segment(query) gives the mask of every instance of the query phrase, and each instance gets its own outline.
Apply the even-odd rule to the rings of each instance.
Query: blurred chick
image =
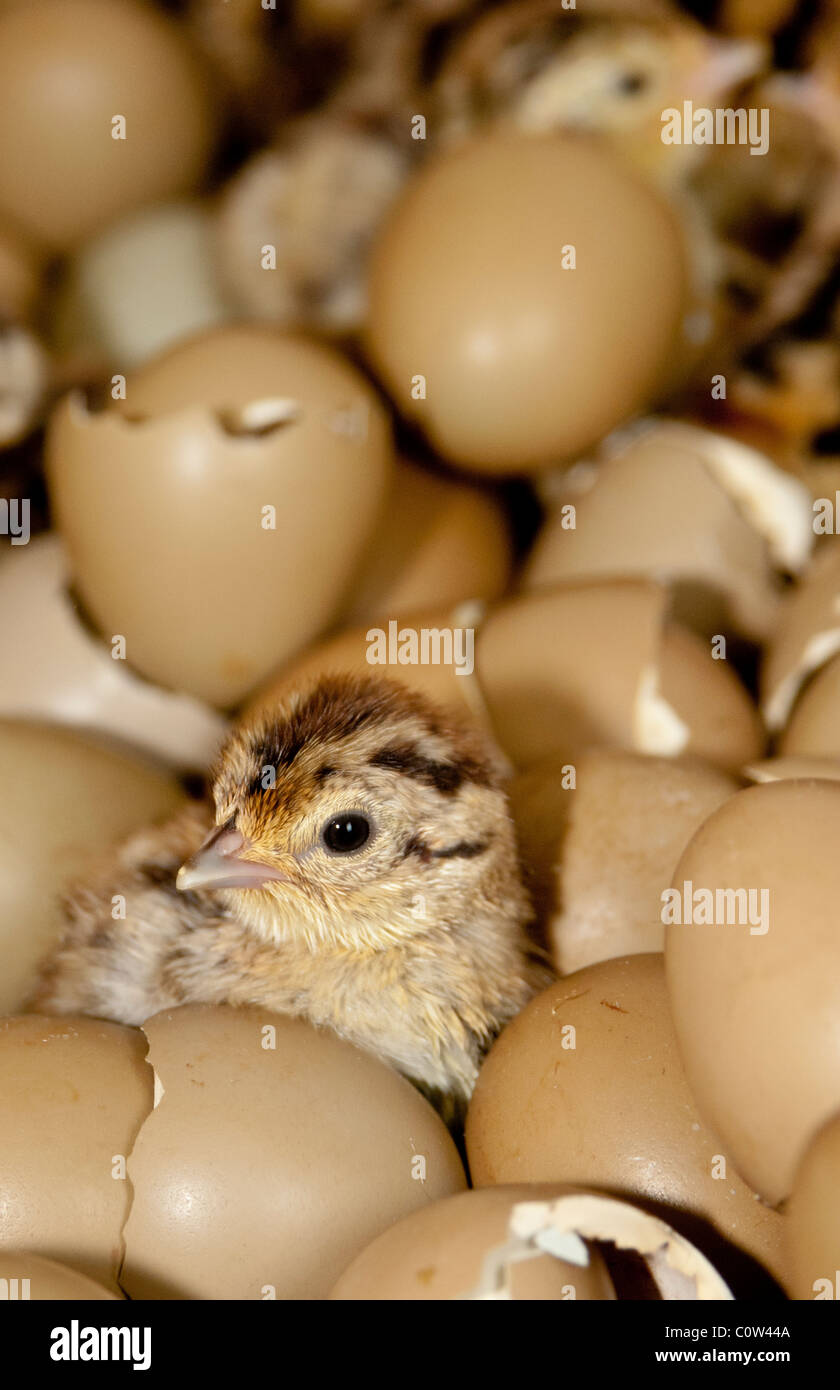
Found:
[[[513,829],[495,755],[477,730],[460,724],[409,689],[381,678],[324,678],[236,728],[220,755],[212,786],[216,828],[210,806],[190,805],[170,823],[133,835],[95,878],[71,889],[64,902],[67,924],[63,940],[45,966],[33,1007],[45,1013],[85,1013],[133,1025],[162,1009],[192,1002],[251,1004],[308,1019],[381,1056],[436,1099],[445,1096],[456,1110],[471,1094],[481,1055],[497,1032],[550,976],[531,953],[524,931],[531,910],[519,876]],[[113,919],[118,894],[125,900],[125,920]]]

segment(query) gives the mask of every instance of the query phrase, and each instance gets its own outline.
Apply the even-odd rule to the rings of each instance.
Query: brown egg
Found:
[[[132,1197],[124,1166],[140,1126],[152,1105],[152,1073],[144,1061],[145,1040],[138,1030],[88,1018],[25,1016],[0,1019],[0,1109],[3,1115],[3,1201],[0,1205],[0,1248],[13,1251],[23,1250],[57,1259],[111,1289],[122,1258],[122,1229]]]
[[[428,160],[404,190],[376,243],[371,257],[368,342],[371,358],[401,410],[422,428],[441,455],[481,472],[510,473],[539,469],[588,448],[623,419],[641,410],[661,387],[678,339],[685,295],[684,256],[680,232],[671,210],[608,150],[583,136],[489,133]]]
[[[809,1144],[797,1169],[791,1194],[786,1210],[787,1285],[791,1298],[803,1300],[840,1300],[840,1115],[835,1114],[819,1131]]]
[[[28,242],[10,227],[0,223],[0,320],[7,322],[21,322],[29,319],[41,287],[42,267],[41,258]]]
[[[479,1285],[487,1257],[508,1242],[511,1210],[519,1202],[550,1201],[565,1190],[561,1187],[535,1184],[464,1192],[440,1200],[402,1219],[382,1234],[353,1261],[330,1293],[331,1300],[408,1301],[456,1300],[468,1295]],[[612,1300],[616,1296],[600,1254],[588,1249],[589,1265],[580,1266],[536,1250],[533,1258],[509,1263],[509,1298],[516,1300]]]
[[[700,1121],[681,1065],[669,1008],[661,954],[649,954],[602,962],[569,976],[546,989],[503,1031],[483,1065],[467,1117],[466,1140],[472,1180],[476,1186],[518,1182],[561,1182],[591,1186],[654,1205],[680,1230],[697,1218],[773,1271],[778,1265],[782,1218],[760,1203],[735,1172],[718,1139]]]
[[[123,660],[114,660],[112,647],[98,640],[81,618],[69,591],[66,556],[59,536],[49,534],[37,537],[0,563],[0,650],[15,652],[15,662],[5,662],[0,671],[0,717],[48,721],[118,740],[121,744],[171,767],[187,771],[204,770],[216,755],[228,728],[227,722],[216,710],[186,695],[162,689],[137,676]]]
[[[73,395],[53,415],[47,447],[50,494],[80,595],[104,636],[124,635],[128,663],[148,678],[224,707],[240,699],[280,662],[288,659],[330,623],[343,600],[373,534],[390,475],[392,446],[386,414],[365,379],[338,352],[316,342],[258,327],[225,328],[191,340],[146,364],[128,382],[125,399],[93,414]]]
[[[664,949],[664,928],[660,916],[662,890],[669,888],[676,863],[692,834],[712,811],[737,790],[738,783],[719,770],[698,762],[644,756],[618,750],[597,750],[583,755],[572,775],[554,760],[534,767],[513,781],[510,797],[521,850],[555,965],[562,975],[609,958]]]
[[[785,757],[840,758],[840,654],[822,666],[807,682],[797,700],[788,722],[779,739],[779,753]]]
[[[406,460],[398,461],[391,495],[368,555],[353,584],[350,603],[342,618],[346,625],[389,619],[393,616],[474,599],[490,600],[500,597],[508,585],[512,564],[511,541],[506,519],[499,502],[490,494],[456,480],[435,474]]]
[[[787,722],[806,681],[840,651],[840,549],[832,546],[819,552],[802,580],[793,588],[781,607],[774,637],[766,651],[761,674],[761,705],[768,728],[774,732],[782,729]],[[787,751],[807,752],[812,750],[799,748]]]
[[[674,421],[657,421],[631,432],[624,442],[605,447],[587,489],[578,496],[551,511],[525,568],[525,588],[535,589],[567,580],[640,575],[667,582],[672,594],[672,614],[693,629],[709,635],[736,629],[758,640],[770,633],[781,595],[781,582],[773,567],[802,567],[813,543],[811,500],[805,486],[778,469],[763,455],[721,435]],[[756,500],[764,500],[765,512],[757,511]]]
[[[666,962],[673,1015],[688,1079],[701,1112],[721,1135],[740,1172],[769,1203],[779,1203],[791,1189],[796,1164],[811,1133],[836,1107],[840,1084],[840,940],[835,909],[840,891],[840,786],[831,780],[779,781],[752,787],[733,796],[704,823],[687,847],[674,874],[674,899],[666,906]]]
[[[462,1165],[444,1123],[410,1083],[372,1056],[302,1022],[259,1010],[191,1006],[159,1014],[144,1024],[156,1080],[157,1105],[136,1139],[128,1169],[135,1196],[125,1231],[126,1259],[120,1283],[131,1298],[311,1299],[324,1298],[342,1270],[360,1249],[396,1219],[466,1186]]]
[[[191,189],[200,179],[210,154],[213,129],[212,104],[206,81],[177,27],[156,8],[138,0],[43,0],[0,15],[0,146],[5,150],[0,180],[0,213],[51,251],[63,251],[122,212]]]
[[[171,814],[183,798],[176,780],[146,764],[93,743],[69,731],[39,724],[4,720],[0,722],[0,785],[5,790],[0,805],[0,1015],[23,1007],[33,987],[39,961],[55,941],[61,926],[56,897],[65,880],[82,875],[88,858],[143,824]]]
[[[28,1252],[20,1253],[0,1249],[0,1299],[22,1299],[36,1301],[74,1300],[99,1301],[115,1301],[122,1297],[67,1266]]]
[[[476,666],[483,696],[499,741],[517,767],[528,766],[553,753],[572,763],[588,746],[607,745],[667,756],[691,753],[730,770],[761,754],[763,743],[758,717],[743,687],[724,661],[714,660],[708,643],[674,624],[665,624],[666,589],[646,580],[629,580],[569,585],[509,600],[491,611],[483,624],[476,647]]]

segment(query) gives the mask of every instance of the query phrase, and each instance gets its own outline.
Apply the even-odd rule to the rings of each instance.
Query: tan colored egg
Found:
[[[0,720],[0,784],[4,789],[0,810],[0,1015],[23,1007],[33,987],[40,958],[51,948],[62,925],[56,898],[64,882],[81,875],[88,860],[137,827],[172,813],[183,798],[175,779],[142,762],[93,743],[69,731],[39,724]]]
[[[120,1283],[131,1298],[323,1299],[343,1269],[368,1242],[401,1216],[466,1187],[463,1168],[447,1129],[427,1101],[404,1079],[378,1059],[300,1021],[259,1010],[192,1006],[156,1015],[144,1024],[156,1080],[157,1107],[141,1129],[128,1166],[135,1197],[125,1229],[126,1258]]]
[[[476,666],[484,699],[499,741],[517,767],[529,766],[552,754],[572,762],[588,747],[606,744],[667,757],[691,753],[730,770],[761,754],[763,741],[757,715],[744,689],[725,661],[714,660],[709,643],[665,620],[666,589],[646,580],[630,580],[568,585],[510,600],[493,609],[483,623],[476,649]]]
[[[472,1180],[477,1187],[500,1183],[560,1182],[590,1186],[653,1205],[678,1229],[692,1230],[692,1219],[701,1218],[720,1235],[774,1272],[779,1267],[782,1220],[747,1189],[715,1135],[700,1120],[681,1064],[668,1004],[662,955],[652,954],[605,961],[562,979],[539,995],[504,1030],[482,1067],[467,1119],[466,1138]]]
[[[798,698],[786,726],[779,739],[779,753],[785,757],[801,757],[840,758],[840,655],[836,655],[820,668],[808,681]]]
[[[213,133],[212,101],[204,76],[175,24],[152,6],[139,0],[43,0],[0,15],[0,144],[5,152],[0,180],[0,213],[51,251],[63,251],[116,216],[130,209],[190,190],[201,178],[210,153]]]
[[[24,322],[29,319],[41,287],[42,269],[41,258],[28,242],[8,226],[0,223],[0,320],[7,322]]]
[[[50,1018],[32,1015],[0,1019],[0,1109],[3,1115],[3,1201],[0,1205],[0,1250],[24,1250],[66,1263],[78,1272],[112,1288],[122,1257],[122,1229],[132,1199],[125,1164],[139,1129],[152,1104],[152,1074],[145,1062],[145,1040],[138,1030],[90,1018]]]
[[[840,891],[840,787],[833,780],[781,781],[752,787],[727,800],[702,826],[684,852],[673,878],[673,899],[666,906],[666,956],[670,999],[686,1072],[700,1111],[719,1133],[742,1174],[767,1201],[776,1204],[790,1193],[797,1161],[812,1132],[836,1108],[840,1084],[840,951],[836,907]]]
[[[819,779],[840,780],[840,757],[834,758],[800,755],[772,757],[743,767],[743,776],[749,781],[757,784],[785,780]]]
[[[840,549],[832,546],[819,552],[804,577],[786,598],[781,608],[774,637],[766,651],[761,674],[761,704],[765,720],[771,732],[781,730],[788,721],[806,681],[840,651]],[[804,748],[789,751],[811,751]]]
[[[366,560],[353,585],[350,605],[343,616],[344,625],[390,619],[394,615],[456,604],[466,599],[498,599],[507,587],[512,565],[511,542],[505,516],[498,501],[490,494],[456,480],[438,475],[402,459],[396,469],[391,496]]]
[[[809,1144],[797,1169],[791,1194],[786,1210],[787,1286],[791,1297],[800,1300],[840,1300],[840,1117],[836,1113],[819,1131]]]
[[[737,790],[739,783],[716,768],[697,762],[645,756],[618,750],[595,750],[581,757],[572,775],[555,761],[538,765],[513,781],[510,795],[517,833],[530,883],[558,972],[567,974],[602,960],[664,949],[664,928],[660,916],[662,891],[668,888],[683,848],[708,815]]]
[[[333,620],[373,535],[390,476],[391,444],[386,412],[364,378],[337,352],[314,341],[255,326],[221,329],[177,346],[144,366],[128,380],[125,399],[92,413],[76,395],[60,404],[50,426],[47,452],[50,494],[79,593],[106,640],[124,635],[128,663],[149,679],[224,707],[238,701],[274,668],[300,650]]]
[[[669,208],[614,155],[592,140],[571,135],[523,135],[509,131],[484,134],[427,162],[408,185],[383,229],[371,255],[368,344],[373,362],[401,410],[421,427],[442,456],[481,472],[514,473],[540,469],[588,448],[626,417],[641,411],[662,386],[677,341],[685,297],[684,255],[679,227]]]
[[[511,1210],[518,1201],[550,1201],[565,1191],[561,1187],[535,1184],[464,1192],[438,1201],[402,1219],[382,1234],[351,1263],[329,1295],[332,1300],[396,1301],[456,1300],[469,1295],[480,1283],[487,1258],[508,1242]],[[512,1300],[612,1300],[616,1296],[600,1254],[588,1249],[589,1265],[579,1266],[535,1250],[534,1258],[518,1261],[508,1266],[509,1296]]]
[[[722,435],[677,422],[659,420],[631,433],[624,443],[605,447],[588,489],[572,503],[553,508],[536,542],[525,573],[525,588],[536,589],[569,580],[643,575],[666,582],[672,593],[672,614],[692,628],[710,635],[734,628],[758,640],[770,633],[782,591],[776,568],[802,568],[813,542],[811,499],[806,487],[777,468],[764,455]]]
[[[186,695],[164,690],[137,676],[123,660],[114,659],[112,647],[98,640],[83,622],[69,592],[66,556],[59,536],[49,534],[35,538],[0,562],[0,650],[15,652],[15,662],[5,662],[0,670],[0,716],[6,718],[39,719],[112,738],[167,765],[185,771],[204,770],[216,755],[229,725],[217,711]]]
[[[11,1300],[54,1301],[58,1300],[117,1301],[121,1296],[66,1265],[28,1252],[20,1253],[0,1249],[0,1299],[7,1298]]]

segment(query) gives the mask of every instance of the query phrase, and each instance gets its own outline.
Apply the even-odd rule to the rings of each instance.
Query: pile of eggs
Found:
[[[821,12],[777,90],[769,54],[787,11],[723,5],[716,34],[669,0],[598,0],[587,20],[562,5],[299,0],[282,29],[272,6],[143,0],[0,0],[0,1128],[0,1277],[38,1299],[840,1299],[840,732],[840,444],[840,360],[832,343],[789,327],[820,299],[840,251],[821,213],[840,188],[836,50]],[[484,1061],[462,1133],[452,1134],[422,1094],[380,1060],[302,1022],[256,1009],[187,1005],[130,1028],[88,1017],[47,1018],[25,1011],[40,962],[59,934],[61,888],[133,829],[168,817],[207,770],[230,724],[322,671],[388,674],[481,722],[507,758],[511,807],[536,926],[558,976],[501,1033]],[[790,149],[820,149],[799,239],[773,267],[748,258],[721,206],[774,206],[781,160],[740,162],[726,185],[720,150],[669,147],[659,139],[659,111],[708,97],[773,102]],[[782,341],[795,356],[793,384],[753,370]],[[411,637],[430,632],[454,642],[424,661]],[[729,294],[736,265],[756,288],[749,308]]]

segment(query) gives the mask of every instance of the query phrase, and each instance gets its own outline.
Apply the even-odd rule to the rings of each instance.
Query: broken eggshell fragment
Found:
[[[124,1229],[125,1259],[120,1282],[130,1298],[277,1299],[323,1299],[349,1261],[382,1230],[405,1214],[467,1186],[462,1165],[445,1125],[423,1096],[403,1077],[375,1057],[301,1021],[255,1009],[193,1005],[157,1014],[143,1025],[156,1082],[156,1104],[137,1136],[128,1165],[134,1200]]]
[[[606,441],[587,474],[588,488],[578,489],[551,510],[532,551],[523,578],[528,591],[567,580],[645,576],[668,584],[674,617],[707,636],[734,629],[758,641],[772,630],[782,591],[779,571],[799,572],[807,561],[814,539],[809,490],[756,450],[728,437],[677,421],[653,420]]]
[[[774,637],[766,649],[761,674],[761,705],[767,727],[774,733],[784,728],[808,679],[840,652],[840,548],[831,545],[816,554],[810,567],[786,597],[780,609]]]
[[[738,783],[719,769],[695,760],[661,758],[602,748],[584,754],[573,769],[552,759],[519,775],[510,786],[510,800],[529,886],[558,972],[567,974],[602,960],[664,949],[664,927],[661,920],[661,892],[669,887],[677,861],[693,833],[712,811],[737,790]]]
[[[221,328],[179,345],[140,368],[127,382],[125,397],[93,413],[77,394],[65,399],[54,414],[48,434],[47,469],[51,501],[68,550],[74,582],[87,610],[105,637],[124,635],[128,662],[149,679],[224,707],[234,703],[329,624],[345,599],[355,571],[372,537],[393,466],[386,412],[365,379],[339,353],[314,341],[260,327]]]

